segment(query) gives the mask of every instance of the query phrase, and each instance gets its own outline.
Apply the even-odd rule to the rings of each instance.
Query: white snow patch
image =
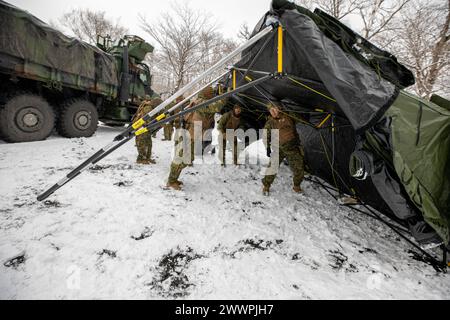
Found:
[[[101,127],[92,139],[64,139],[57,136],[40,142],[0,145],[0,299],[95,299],[118,298],[152,299],[157,298],[224,299],[450,299],[450,276],[435,271],[431,266],[411,258],[410,247],[380,222],[340,206],[315,184],[303,182],[304,194],[298,195],[291,192],[291,174],[287,166],[282,166],[270,197],[261,195],[260,166],[236,166],[198,165],[185,169],[181,178],[186,185],[181,193],[164,189],[168,173],[172,143],[161,141],[161,132],[153,142],[157,165],[145,166],[135,164],[136,150],[133,143],[129,143],[65,186],[44,202],[37,202],[36,196],[61,178],[95,151],[109,143],[121,129]],[[248,148],[251,158],[266,151],[258,142]]]

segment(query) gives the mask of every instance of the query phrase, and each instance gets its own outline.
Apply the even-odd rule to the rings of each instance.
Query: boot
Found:
[[[296,193],[302,193],[303,191],[301,187],[299,186],[295,186],[294,184],[293,189],[293,191]]]
[[[136,163],[139,164],[145,165],[150,164],[149,160],[139,159],[138,160],[137,158]]]
[[[355,197],[342,197],[338,199],[338,202],[343,205],[348,205],[348,206],[360,204],[360,201]]]
[[[174,190],[179,191],[183,189],[181,187],[182,183],[180,185],[178,182],[180,181],[175,181],[177,182],[167,182],[166,187],[170,188]]]
[[[147,160],[149,164],[156,164],[156,161],[154,159],[151,159]]]
[[[270,186],[263,185],[263,187],[262,191],[263,195],[268,196],[270,195]]]
[[[429,249],[440,246],[443,242],[442,240],[434,230],[431,226],[430,226],[420,217],[413,217],[407,219],[408,227],[411,233],[416,240],[422,248],[426,250]]]

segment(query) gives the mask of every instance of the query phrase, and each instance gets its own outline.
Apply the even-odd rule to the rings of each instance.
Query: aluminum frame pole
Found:
[[[219,76],[215,78],[211,81],[206,84],[187,97],[167,111],[167,113],[171,113],[172,112],[182,105],[188,101],[193,97],[200,92],[205,88],[212,85],[213,84],[220,79],[226,75],[231,71],[229,70],[226,71]]]
[[[156,108],[150,112],[141,119],[134,123],[130,128],[137,129],[141,127],[144,123],[144,122],[149,120],[155,115],[166,108],[170,103],[180,96],[184,94],[190,90],[198,83],[208,76],[215,72],[222,66],[227,63],[248,48],[257,42],[268,34],[274,31],[278,27],[278,23],[274,21],[274,23],[266,27],[253,37],[230,53],[230,54],[223,58],[207,70],[205,71],[188,84],[176,92]]]

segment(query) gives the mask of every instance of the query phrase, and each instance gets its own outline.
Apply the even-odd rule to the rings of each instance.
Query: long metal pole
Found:
[[[195,91],[190,95],[182,100],[182,101],[178,103],[167,111],[167,113],[170,113],[174,111],[179,107],[188,101],[197,94],[205,88],[212,85],[213,84],[230,72],[230,70],[227,70],[227,71],[223,73],[219,76],[215,78],[206,84]]]
[[[161,126],[166,123],[176,119],[178,116],[182,116],[186,114],[207,106],[208,105],[217,101],[228,97],[234,94],[248,89],[274,77],[274,75],[270,74],[246,84],[234,90],[215,97],[191,108],[180,112],[172,116],[165,118],[160,121],[150,123],[145,125],[134,133],[124,136],[119,140],[115,140],[105,147],[97,152],[77,167],[55,184],[37,197],[38,201],[43,201],[60,188],[70,181],[78,176],[84,171],[88,169],[91,165],[95,164],[134,137],[134,135],[139,135]]]
[[[231,91],[222,94],[192,107],[188,109],[182,111],[172,116],[170,116],[160,121],[151,123],[145,125],[136,133],[137,135],[145,133],[150,131],[155,128],[173,120],[180,116],[193,112],[197,110],[205,107],[215,102],[229,97],[237,93],[241,92],[258,85],[262,83],[275,77],[275,74],[270,74],[265,76],[264,76],[235,89]]]
[[[223,65],[231,60],[243,51],[251,46],[278,27],[278,23],[276,22],[268,26],[246,42],[237,48],[227,56],[223,58],[218,62],[200,75],[190,83],[178,91],[149,113],[130,126],[123,132],[114,138],[114,140],[106,146],[98,151],[57,183],[38,197],[39,202],[45,199],[58,189],[77,176],[83,171],[87,169],[90,165],[97,162],[132,138],[133,135],[137,135],[143,131],[138,129],[144,126],[147,121],[151,121],[153,116],[163,110],[173,101],[177,98],[190,90],[198,83],[208,76],[215,72]],[[165,115],[156,118],[157,121],[164,119]],[[151,123],[152,127],[156,127],[156,123]],[[148,129],[144,127],[143,129]]]
[[[225,64],[227,63],[238,55],[261,39],[274,30],[278,26],[274,24],[266,27],[253,37],[230,53],[230,54],[223,58],[207,70],[205,71],[188,84],[179,90],[157,107],[145,116],[144,117],[143,122],[139,120],[130,127],[134,129],[140,128],[144,123],[144,122],[149,120],[155,115],[166,108],[170,103],[180,96],[184,94],[190,90],[198,83],[208,76],[212,74]]]

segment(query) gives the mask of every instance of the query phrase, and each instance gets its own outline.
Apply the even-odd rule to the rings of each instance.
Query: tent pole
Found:
[[[248,89],[256,86],[266,81],[274,78],[276,76],[273,74],[269,74],[244,85],[233,90],[222,94],[192,107],[188,109],[182,111],[172,116],[167,117],[162,120],[157,122],[153,122],[143,126],[136,134],[137,135],[150,131],[150,130],[162,125],[173,120],[177,117],[182,116],[186,114],[191,113],[197,110],[205,107],[215,102],[229,97],[235,94]]]
[[[277,69],[280,74],[283,72],[283,28],[280,24],[278,27],[278,49],[277,47],[278,55],[278,67]]]
[[[277,22],[266,27],[246,42],[231,52],[230,54],[223,58],[207,70],[205,71],[188,84],[176,92],[170,97],[167,99],[160,105],[142,118],[135,122],[130,128],[132,128],[127,133],[137,129],[144,125],[145,122],[151,120],[151,118],[159,112],[163,110],[173,101],[180,96],[184,94],[193,88],[196,84],[200,82],[205,78],[217,71],[221,67],[225,64],[229,62],[245,50],[250,47],[268,34],[272,32],[278,26],[278,22]]]
[[[404,235],[400,230],[405,231],[402,229],[398,229],[398,227],[393,225],[385,220],[378,214],[367,205],[363,202],[360,204],[368,211],[373,215],[369,214],[360,209],[347,205],[345,206],[353,210],[362,213],[366,214],[371,217],[379,221],[384,224],[402,238],[407,242],[417,249],[425,256],[429,259],[430,264],[436,271],[440,271],[445,273],[447,272],[446,263],[443,265],[438,261],[436,257],[434,257],[423,249],[417,244]],[[337,197],[330,192],[326,186],[315,177],[315,179],[307,179],[307,180],[318,184],[329,194],[337,201]],[[338,192],[340,190],[333,190]]]
[[[213,84],[223,77],[229,73],[229,70],[226,71],[219,76],[215,78],[209,82],[205,85],[201,87],[197,90],[195,91],[187,97],[182,100],[182,101],[178,103],[167,111],[167,113],[170,113],[177,109],[178,107],[182,105],[188,101],[197,94],[205,88],[212,85]]]
[[[274,32],[272,37],[268,37],[264,44],[261,47],[258,52],[254,57],[246,69],[241,69],[235,68],[236,71],[245,71],[243,77],[242,75],[242,79],[238,82],[237,86],[240,86],[244,80],[248,80],[246,79],[249,72],[264,50],[270,42],[275,34]]]
[[[130,131],[115,138],[112,142],[102,149],[101,149],[70,172],[58,182],[37,197],[37,201],[43,201],[60,188],[78,176],[92,165],[97,163],[118,148],[134,137],[149,131],[188,113],[194,112],[198,109],[205,107],[212,103],[230,96],[234,94],[248,89],[268,80],[273,78],[274,74],[270,74],[253,81],[253,82],[246,84],[234,90],[213,98],[196,106],[182,111],[172,116],[166,117],[164,115],[158,117],[156,122],[152,122],[136,130]]]
[[[267,72],[263,71],[255,70],[247,68],[233,68],[234,70],[242,72],[246,72],[246,71],[257,74],[266,75],[270,74],[272,72]]]

